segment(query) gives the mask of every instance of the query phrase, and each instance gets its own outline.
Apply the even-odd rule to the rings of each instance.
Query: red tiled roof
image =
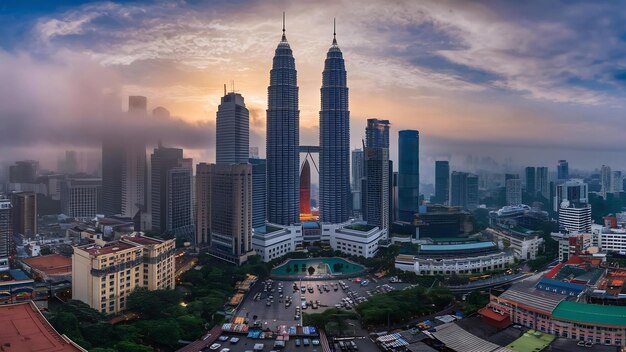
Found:
[[[563,263],[560,263],[553,268],[547,273],[543,276],[546,278],[552,279],[561,269],[563,265]]]
[[[481,316],[486,317],[495,321],[500,322],[505,320],[509,318],[509,316],[507,315],[500,314],[486,307],[484,308],[483,308],[478,312]]]
[[[26,264],[32,268],[42,272],[48,275],[60,275],[67,274],[71,273],[71,269],[72,263],[71,258],[63,256],[56,254],[41,256],[28,258],[21,260]]]
[[[11,352],[33,351],[42,352],[63,352],[86,351],[74,343],[68,338],[58,333],[49,323],[37,308],[32,302],[22,302],[24,303],[0,305],[0,340],[2,343],[2,351]]]

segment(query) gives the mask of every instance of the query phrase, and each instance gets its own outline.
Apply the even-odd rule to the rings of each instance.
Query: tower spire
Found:
[[[282,41],[287,41],[285,33],[285,12],[283,12],[283,24],[282,33],[283,31],[282,37]]]
[[[336,36],[336,20],[334,17],[333,22],[333,43],[331,44],[336,45],[337,45]]]

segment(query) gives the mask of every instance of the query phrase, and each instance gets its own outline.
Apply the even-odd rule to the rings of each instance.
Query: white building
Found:
[[[374,257],[378,251],[379,245],[379,241],[387,238],[387,229],[381,229],[377,226],[369,225],[361,223],[346,223],[342,226],[331,226],[329,233],[331,246],[334,250],[338,250],[349,255],[362,256],[367,258]]]
[[[559,243],[559,262],[567,261],[572,255],[576,255],[588,253],[596,253],[598,249],[593,246],[593,234],[589,233],[552,233],[551,237]]]
[[[527,234],[509,230],[488,228],[482,232],[491,237],[498,245],[500,249],[512,249],[515,258],[522,260],[531,260],[535,259],[544,240],[536,234]]]
[[[395,261],[395,267],[400,270],[413,271],[419,275],[439,275],[460,274],[477,273],[501,269],[514,263],[514,254],[505,252],[498,252],[475,257],[442,258],[444,259],[432,258],[423,258],[407,255],[399,255]]]
[[[565,200],[562,202],[558,212],[559,227],[561,232],[572,233],[591,233],[591,204],[575,204]]]
[[[593,241],[594,245],[598,247],[600,251],[607,252],[617,252],[626,253],[626,228],[609,228],[601,225],[593,224],[592,229]]]
[[[302,225],[298,224],[296,225],[286,226],[268,223],[264,226],[253,229],[252,240],[252,247],[257,255],[261,256],[264,262],[268,262],[272,260],[283,256],[288,253],[295,251],[296,247],[302,244],[303,236]]]

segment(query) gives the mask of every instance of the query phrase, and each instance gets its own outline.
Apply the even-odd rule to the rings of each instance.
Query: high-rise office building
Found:
[[[435,162],[435,203],[446,205],[449,204],[450,188],[450,172],[449,161],[444,161],[439,160]]]
[[[560,184],[556,185],[556,192],[554,198],[554,211],[558,211],[564,201],[568,202],[575,205],[580,204],[588,204],[588,185],[583,180],[579,179],[571,179],[567,181]]]
[[[61,192],[61,204],[63,213],[71,218],[90,219],[101,213],[102,199],[102,179],[98,178],[69,178],[62,183]]]
[[[390,199],[389,190],[390,192],[389,167],[389,150],[386,148],[374,148],[366,147],[364,152],[365,164],[365,186],[363,189],[363,198],[364,202],[363,217],[368,224],[378,226],[382,229],[386,229],[389,227]]]
[[[248,163],[249,155],[249,112],[245,105],[243,96],[234,92],[226,93],[221,99],[221,103],[218,108],[216,119],[216,163],[221,164],[233,164]]]
[[[196,224],[196,244],[210,244],[210,227],[211,205],[212,205],[210,197],[211,177],[211,169],[207,163],[200,163],[196,165],[195,187],[196,199],[196,210],[195,216]]]
[[[610,167],[606,165],[602,165],[601,169],[600,178],[601,188],[601,192],[606,198],[606,194],[611,192],[612,188],[612,171]]]
[[[252,227],[257,228],[265,225],[267,210],[266,194],[267,190],[266,173],[267,168],[266,159],[252,158],[248,160],[252,166]]]
[[[26,160],[24,161],[18,161],[13,165],[9,166],[9,183],[35,183],[38,175],[39,166],[39,162],[31,160]]]
[[[342,53],[337,44],[336,38],[334,34],[332,45],[328,51],[323,73],[321,92],[319,174],[319,204],[321,221],[329,223],[343,223],[350,217],[350,137],[347,76]]]
[[[300,215],[311,215],[311,172],[309,163],[307,158],[306,160],[305,158],[300,175]]]
[[[178,148],[167,148],[160,144],[154,150],[151,156],[151,212],[152,230],[161,233],[167,231],[168,227],[167,221],[168,207],[168,175],[170,170],[179,166],[180,162],[183,158],[183,150]]]
[[[398,204],[398,220],[410,222],[413,218],[413,215],[419,211],[419,132],[416,130],[404,130],[399,131],[398,150],[398,178],[397,182],[398,194],[397,200]]]
[[[58,168],[59,172],[70,175],[76,174],[79,170],[77,152],[72,150],[67,150],[69,151],[65,151],[64,158],[59,161]]]
[[[122,214],[122,188],[123,180],[122,176],[125,160],[125,152],[122,143],[116,138],[105,138],[102,143],[102,175],[103,213],[107,216]]]
[[[526,167],[525,170],[525,177],[526,175],[525,184],[525,190],[526,194],[527,194],[534,197],[535,196],[537,192],[536,181],[536,171],[535,167]]]
[[[167,172],[167,177],[166,194],[167,200],[166,215],[167,213],[165,231],[172,234],[176,237],[183,237],[191,242],[195,241],[194,232],[193,214],[192,191],[193,174],[192,167],[192,159],[180,159],[175,167],[170,168]]]
[[[521,181],[518,177],[517,179],[512,179],[506,180],[505,189],[506,195],[506,201],[507,205],[518,205],[522,204],[522,192]]]
[[[559,160],[557,166],[557,179],[560,180],[565,180],[569,179],[569,171],[568,162],[565,160]]]
[[[366,146],[370,148],[389,148],[389,134],[390,124],[389,120],[383,120],[372,118],[367,120],[366,135]]]
[[[615,193],[622,192],[623,190],[623,181],[622,172],[620,171],[613,171],[612,174],[611,188],[611,192]]]
[[[388,229],[391,219],[393,196],[391,188],[393,171],[389,167],[390,162],[389,157],[389,135],[390,121],[372,118],[367,120],[365,149],[364,152],[365,176],[362,195],[363,213],[363,218],[369,224],[378,226],[382,229]]]
[[[121,212],[121,216],[134,218],[139,211],[145,211],[146,206],[147,172],[146,147],[146,143],[143,136],[132,136],[123,142],[124,148],[124,160],[122,166]],[[147,98],[143,96],[129,96],[129,118],[138,120],[147,118]]]
[[[128,112],[131,114],[146,114],[147,112],[147,98],[144,96],[129,96],[129,105]]]
[[[127,136],[122,132],[121,136],[105,137],[102,143],[102,175],[103,213],[108,216],[119,214],[126,217],[134,217],[138,211],[145,209],[147,201],[147,172],[146,145],[142,136]],[[145,119],[147,115],[147,98],[143,96],[129,96],[129,119]]]
[[[282,38],[275,51],[272,68],[270,72],[270,84],[268,88],[268,99],[266,139],[268,221],[274,223],[282,225],[288,225],[299,222],[299,119],[297,74],[293,54],[285,34],[284,21]]]
[[[253,253],[251,244],[252,228],[252,186],[253,178],[251,164],[213,164],[207,166],[210,204],[209,228],[210,244],[209,253],[214,256],[236,264],[240,264],[246,261],[248,256]]]
[[[145,210],[146,202],[146,185],[147,177],[146,144],[138,139],[134,140],[125,141],[124,146],[124,160],[122,165],[121,204],[121,215],[127,217],[132,218],[141,210]]]
[[[11,199],[13,215],[13,233],[22,235],[28,239],[34,239],[34,236],[37,235],[37,196],[35,192],[19,192],[11,194]]]
[[[582,233],[591,233],[591,205],[584,203],[575,203],[567,201],[563,201],[558,210],[559,231],[569,234]]]
[[[478,176],[470,173],[453,171],[451,175],[451,179],[450,206],[458,206],[472,210],[478,207]]]
[[[6,197],[0,196],[0,271],[5,271],[9,269],[9,258],[12,254],[13,229],[12,220],[12,205],[10,200]]]
[[[536,192],[541,194],[541,196],[547,199],[551,198],[550,197],[550,191],[548,179],[548,167],[536,167]]]
[[[352,166],[351,164],[352,172],[352,210],[356,213],[361,213],[362,184],[362,180],[364,179],[364,155],[362,149],[356,149],[352,151]]]

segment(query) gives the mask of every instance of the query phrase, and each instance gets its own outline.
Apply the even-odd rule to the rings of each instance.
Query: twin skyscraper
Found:
[[[299,115],[297,76],[294,56],[286,37],[283,17],[283,33],[282,38],[276,49],[270,74],[270,84],[268,88],[268,99],[266,139],[267,177],[267,222],[283,225],[288,225],[299,222],[300,210],[299,170],[300,166]],[[333,40],[325,62],[321,92],[319,162],[320,192],[319,196],[320,220],[327,223],[342,223],[350,218],[350,180],[349,119],[347,77],[343,55],[337,44],[336,33],[333,33]]]

